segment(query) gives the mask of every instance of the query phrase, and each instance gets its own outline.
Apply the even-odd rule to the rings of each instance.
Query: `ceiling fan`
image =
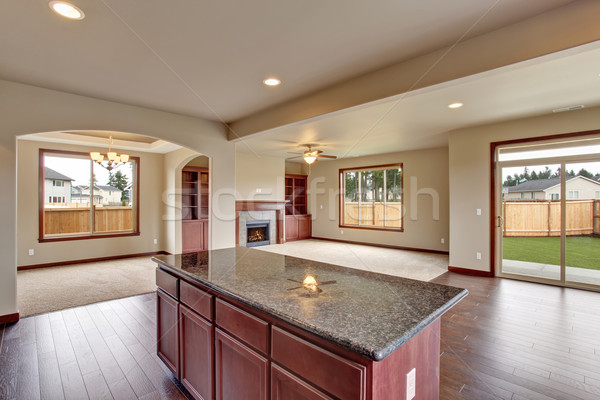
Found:
[[[303,158],[305,162],[309,165],[313,163],[319,158],[323,158],[336,159],[336,156],[321,154],[324,153],[320,150],[313,150],[311,144],[304,144],[308,149],[301,154],[299,153],[291,153],[294,154],[299,154],[299,155],[292,157],[286,159],[289,160],[299,158]]]

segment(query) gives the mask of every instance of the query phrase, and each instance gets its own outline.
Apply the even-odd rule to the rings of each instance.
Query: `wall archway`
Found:
[[[9,320],[19,313],[16,300],[17,231],[16,210],[17,163],[16,140],[18,136],[39,132],[71,130],[101,130],[129,132],[161,139],[175,143],[211,158],[211,178],[215,192],[222,190],[230,191],[235,188],[235,144],[226,140],[227,126],[216,122],[66,93],[8,81],[0,80],[0,177],[6,189],[0,193],[0,202],[4,205],[0,210],[0,253],[4,255],[0,265],[0,318],[6,315]],[[235,245],[235,199],[226,196],[218,199],[221,216],[213,221],[210,234],[212,248],[230,247]]]

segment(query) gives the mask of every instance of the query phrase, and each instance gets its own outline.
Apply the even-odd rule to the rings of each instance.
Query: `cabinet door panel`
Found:
[[[203,221],[199,220],[190,220],[188,221],[182,221],[182,252],[200,251],[203,250],[204,242],[204,226]]]
[[[157,289],[157,354],[174,375],[179,379],[179,348],[178,325],[178,302],[160,289]]]
[[[267,399],[268,389],[268,360],[240,342],[216,328],[215,341],[215,365],[216,369],[215,373],[216,397],[219,400],[232,400],[236,399],[253,400],[263,400]]]
[[[333,399],[320,391],[274,364],[271,365],[271,398],[274,400],[330,400]]]
[[[268,323],[224,301],[217,299],[215,309],[216,319],[216,324],[221,328],[227,331],[236,337],[265,354],[269,352],[269,340],[268,342],[269,327]]]
[[[307,239],[311,237],[311,215],[306,215],[302,216],[298,216],[298,238],[301,239]]]
[[[285,221],[285,225],[286,241],[296,240],[298,237],[298,221],[296,217],[297,216],[286,216]]]
[[[213,388],[212,384],[213,374],[213,349],[212,345],[214,338],[214,330],[212,325],[183,305],[180,305],[180,380],[184,387],[193,394],[196,399],[200,399],[207,400],[212,399]]]

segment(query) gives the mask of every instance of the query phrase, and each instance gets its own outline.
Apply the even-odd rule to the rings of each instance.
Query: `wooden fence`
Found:
[[[360,208],[358,202],[346,202],[344,206],[345,208],[344,223],[348,225],[359,225],[359,209],[360,211],[360,225],[365,226],[374,226],[399,228],[402,227],[402,202],[387,202],[387,204],[370,202],[360,203]]]
[[[504,223],[503,236],[561,236],[561,201],[503,201],[503,207]],[[600,234],[600,200],[567,200],[566,205],[566,236],[597,234]]]
[[[49,235],[90,233],[90,209],[88,204],[88,207],[62,208],[44,208],[44,215],[45,221],[44,226],[44,234]],[[95,207],[94,214],[94,232],[101,233],[131,231],[133,230],[133,212],[131,207],[112,206],[104,207]]]

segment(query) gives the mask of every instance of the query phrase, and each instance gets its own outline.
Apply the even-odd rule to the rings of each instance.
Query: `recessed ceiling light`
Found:
[[[450,105],[449,103],[448,108],[455,109],[459,108],[463,106],[463,103],[457,102],[451,104]]]
[[[70,3],[63,1],[50,1],[49,4],[50,8],[55,12],[67,18],[75,20],[82,20],[85,16],[82,10]]]
[[[271,77],[263,80],[263,83],[268,86],[276,86],[280,84],[281,82],[280,80],[276,78]]]

